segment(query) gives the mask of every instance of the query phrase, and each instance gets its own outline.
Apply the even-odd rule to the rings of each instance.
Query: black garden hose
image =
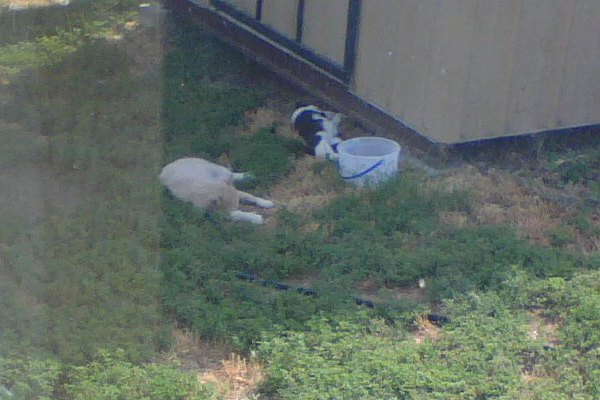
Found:
[[[278,290],[286,291],[292,289],[291,285],[284,284],[272,279],[262,279],[252,273],[246,272],[240,272],[235,275],[236,277],[242,280],[259,284],[265,287],[272,288]],[[451,318],[443,315],[430,313],[425,316],[431,323],[439,327],[440,327],[451,322]],[[355,304],[360,306],[361,305],[369,308],[382,307],[389,307],[386,305],[378,304],[370,300],[363,299],[358,297],[353,297]],[[299,293],[308,296],[317,297],[318,293],[314,289],[301,287],[297,287],[295,290]]]

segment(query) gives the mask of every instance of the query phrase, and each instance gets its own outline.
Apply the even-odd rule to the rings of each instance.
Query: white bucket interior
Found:
[[[382,182],[397,173],[398,169],[399,155],[401,148],[397,142],[389,139],[377,137],[359,137],[344,141],[338,145],[337,149],[339,157],[339,168],[340,174],[343,178],[360,186],[367,184],[377,184]]]

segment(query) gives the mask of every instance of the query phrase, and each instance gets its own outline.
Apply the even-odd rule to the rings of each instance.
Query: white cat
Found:
[[[257,224],[263,224],[263,217],[258,214],[239,210],[240,201],[266,208],[274,207],[274,202],[256,197],[248,193],[235,189],[233,182],[243,180],[248,174],[234,173],[224,167],[200,158],[181,158],[165,166],[162,170],[159,179],[175,197],[181,200],[190,202],[196,206],[205,209],[227,211],[233,221],[245,221]]]

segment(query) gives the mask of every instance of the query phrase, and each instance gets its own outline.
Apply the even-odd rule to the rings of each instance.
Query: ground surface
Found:
[[[401,171],[414,168],[425,174],[432,174],[428,184],[446,191],[468,191],[474,200],[472,213],[449,212],[440,216],[440,223],[460,226],[483,224],[507,224],[515,227],[521,236],[541,245],[556,244],[558,234],[563,234],[562,246],[586,254],[600,252],[600,210],[592,192],[585,182],[557,183],[557,168],[551,167],[572,161],[569,155],[553,160],[547,160],[533,152],[524,158],[507,147],[492,144],[482,152],[488,155],[473,161],[455,154],[449,157],[442,155],[436,160],[416,149],[404,148],[405,153],[412,156],[404,160]],[[77,184],[62,176],[56,176],[44,168],[45,163],[28,161],[15,163],[6,158],[11,167],[0,170],[0,212],[8,212],[34,219],[43,217],[48,207],[66,210],[81,200]],[[248,398],[261,378],[260,366],[231,353],[228,347],[213,343],[206,343],[183,329],[174,329],[174,348],[163,357],[180,359],[184,368],[197,371],[201,380],[219,383],[231,399]],[[294,172],[270,190],[269,197],[281,207],[285,207],[295,212],[309,214],[327,204],[342,193],[356,191],[355,187],[333,188],[315,172],[317,161],[307,156],[296,159]],[[276,82],[269,101],[266,105],[246,114],[244,123],[239,127],[240,134],[250,134],[276,124],[276,135],[296,137],[288,121],[296,100],[319,101],[283,82]],[[129,32],[120,44],[133,54],[138,69],[159,68],[161,51],[154,42],[145,41],[144,30],[137,24],[131,24]],[[47,145],[45,136],[38,131],[28,130],[21,126],[0,120],[0,129],[29,137],[31,142],[43,149]],[[426,339],[436,340],[439,334],[438,329],[426,321],[420,321],[415,336],[417,343]],[[342,129],[346,137],[368,136],[372,134],[353,120],[345,120]],[[0,1],[0,7],[41,6],[59,1]],[[540,335],[541,330],[551,336],[555,326],[539,317],[531,335]],[[421,297],[421,290],[416,287],[397,289],[393,296]],[[376,299],[379,294],[366,281],[360,288],[365,298]],[[583,218],[593,227],[585,230],[578,228],[576,222],[583,207],[588,211]],[[268,217],[267,228],[278,224],[276,210],[259,211]],[[289,282],[308,287],[311,282],[311,277],[303,277]],[[520,167],[516,168],[511,157],[520,160]],[[421,167],[428,164],[436,167],[431,169]]]

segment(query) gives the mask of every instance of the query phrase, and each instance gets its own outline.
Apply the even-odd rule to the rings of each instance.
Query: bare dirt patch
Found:
[[[531,322],[530,323],[529,335],[531,339],[542,341],[552,348],[560,346],[561,342],[558,335],[562,321],[559,319],[553,319],[546,316],[539,310],[530,313]]]
[[[419,317],[416,321],[417,329],[414,334],[414,338],[416,343],[420,344],[426,341],[436,341],[440,339],[441,335],[441,329],[430,322],[427,318],[423,317]]]

